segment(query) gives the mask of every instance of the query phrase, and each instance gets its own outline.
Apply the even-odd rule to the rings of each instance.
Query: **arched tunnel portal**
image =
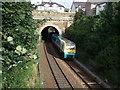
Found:
[[[41,37],[42,40],[46,40],[51,38],[52,34],[57,34],[55,35],[61,36],[61,30],[56,26],[51,25],[47,25],[47,26],[42,27],[40,31]]]

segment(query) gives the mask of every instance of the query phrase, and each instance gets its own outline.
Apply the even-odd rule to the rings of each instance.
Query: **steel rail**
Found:
[[[61,68],[56,60],[54,56],[53,57],[57,65],[65,78],[71,87],[73,90],[74,88],[73,87],[63,72]]]
[[[86,84],[84,85],[88,85],[86,86],[91,90],[93,90],[87,82],[77,73],[71,65],[66,62],[68,61],[65,61],[74,73]]]
[[[93,73],[86,67],[80,62],[78,60],[74,59],[74,62],[78,65],[80,65],[78,66],[84,70],[84,72],[85,72],[93,78],[94,78],[95,81],[103,87],[106,88],[110,89],[112,87],[107,84],[101,79],[96,75]]]
[[[45,46],[43,42],[43,44],[44,48],[47,61],[51,71],[55,81],[59,90],[60,90],[60,87],[57,81],[57,78],[55,76],[51,66],[49,60],[47,53],[46,47]]]
[[[48,53],[46,48],[45,44],[43,44],[44,46],[45,53],[47,60],[49,66],[51,71],[56,83],[59,90],[61,90],[61,86],[59,85],[60,81],[58,80],[57,79],[57,78],[54,72],[50,62],[49,59]],[[52,57],[54,60],[57,66],[65,79],[71,88],[73,90],[73,88],[69,81],[65,75],[60,67],[56,61],[56,60],[52,54]]]

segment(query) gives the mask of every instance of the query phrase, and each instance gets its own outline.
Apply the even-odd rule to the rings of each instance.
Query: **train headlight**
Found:
[[[68,51],[66,52],[68,53],[75,53],[75,50],[70,50]]]

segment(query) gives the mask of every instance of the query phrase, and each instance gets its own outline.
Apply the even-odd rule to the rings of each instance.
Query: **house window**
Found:
[[[62,10],[62,7],[60,7],[60,10]]]
[[[41,9],[41,6],[37,7],[40,9]]]
[[[77,6],[80,8],[78,9],[81,9],[81,5]]]
[[[78,7],[76,7],[76,12],[78,12]]]

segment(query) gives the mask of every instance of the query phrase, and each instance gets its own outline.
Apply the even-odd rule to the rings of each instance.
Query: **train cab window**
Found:
[[[66,49],[69,50],[74,50],[75,48],[75,46],[66,46]]]

